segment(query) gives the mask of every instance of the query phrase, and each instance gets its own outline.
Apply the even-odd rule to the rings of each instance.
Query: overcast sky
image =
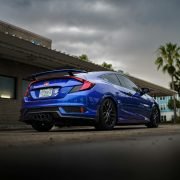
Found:
[[[0,0],[0,19],[42,35],[47,37],[53,40],[53,48],[74,55],[87,54],[93,62],[100,64],[104,61],[113,64],[113,68],[116,70],[120,69],[134,76],[168,87],[169,77],[157,71],[154,63],[157,48],[163,43],[170,42],[179,44],[180,36],[180,0]]]

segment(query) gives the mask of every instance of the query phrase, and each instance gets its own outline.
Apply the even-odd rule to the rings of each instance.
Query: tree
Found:
[[[112,65],[113,64],[109,64],[105,62],[103,62],[101,66],[110,70],[113,70]]]
[[[79,59],[85,61],[90,62],[90,61],[87,55],[85,54],[81,54],[83,55],[79,56]]]
[[[180,81],[179,80],[175,80],[174,83],[174,90],[178,92],[179,96],[180,94]],[[169,85],[170,87],[172,90],[172,83],[171,81]]]
[[[174,109],[174,104],[173,99],[169,99],[168,103],[168,107],[171,111],[172,110]],[[175,98],[176,104],[176,108],[180,108],[180,101],[179,101],[176,99]]]
[[[116,71],[123,74],[124,74],[124,71],[120,69],[118,70]]]
[[[157,70],[162,69],[163,73],[168,73],[171,78],[172,87],[173,91],[174,89],[175,91],[174,80],[176,76],[178,71],[178,67],[180,67],[180,62],[179,57],[180,59],[180,52],[179,54],[180,48],[180,47],[177,46],[177,44],[168,43],[163,46],[162,45],[158,48],[157,55],[157,60],[156,58],[155,63],[157,66]],[[177,115],[176,114],[176,103],[175,96],[174,94],[173,99],[174,113],[174,117],[173,122],[175,123]]]

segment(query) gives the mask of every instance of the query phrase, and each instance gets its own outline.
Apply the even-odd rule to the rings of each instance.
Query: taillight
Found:
[[[76,77],[72,77],[75,79],[83,83],[82,85],[75,86],[71,89],[70,93],[74,92],[87,90],[92,88],[92,86],[93,88],[95,84],[86,80]]]
[[[83,90],[91,89],[95,84],[85,80],[83,84],[80,89],[80,91]]]
[[[32,84],[33,83],[37,81],[33,81],[31,82],[30,82],[28,86],[24,95],[26,97],[30,96],[29,95],[29,91]]]

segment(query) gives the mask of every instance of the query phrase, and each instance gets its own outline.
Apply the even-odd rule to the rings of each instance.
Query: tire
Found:
[[[36,120],[33,121],[32,124],[31,124],[34,129],[40,132],[46,132],[50,130],[54,125],[54,123],[52,117],[51,118],[50,114],[43,114],[43,119],[41,118],[42,114],[38,114],[40,115],[36,115],[40,117],[39,120],[37,117]]]
[[[154,107],[152,110],[150,121],[148,124],[145,125],[149,128],[157,128],[159,126],[160,120],[160,115],[159,111],[157,107]]]
[[[101,130],[109,130],[113,129],[116,123],[117,119],[117,113],[116,106],[114,102],[114,101],[109,98],[106,98],[102,103],[99,110],[99,119],[96,125],[95,126],[96,129]]]

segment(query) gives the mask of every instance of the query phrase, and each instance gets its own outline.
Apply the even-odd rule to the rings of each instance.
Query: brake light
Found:
[[[94,83],[92,83],[88,81],[85,80],[83,84],[80,89],[80,91],[90,89],[94,86]]]
[[[26,97],[30,96],[29,95],[29,91],[32,84],[33,83],[37,81],[33,81],[31,82],[30,82],[28,86],[24,95]]]
[[[70,77],[73,78],[83,83],[82,85],[75,86],[71,89],[70,93],[74,92],[87,90],[92,88],[92,86],[93,88],[95,84],[93,83],[78,77]]]

